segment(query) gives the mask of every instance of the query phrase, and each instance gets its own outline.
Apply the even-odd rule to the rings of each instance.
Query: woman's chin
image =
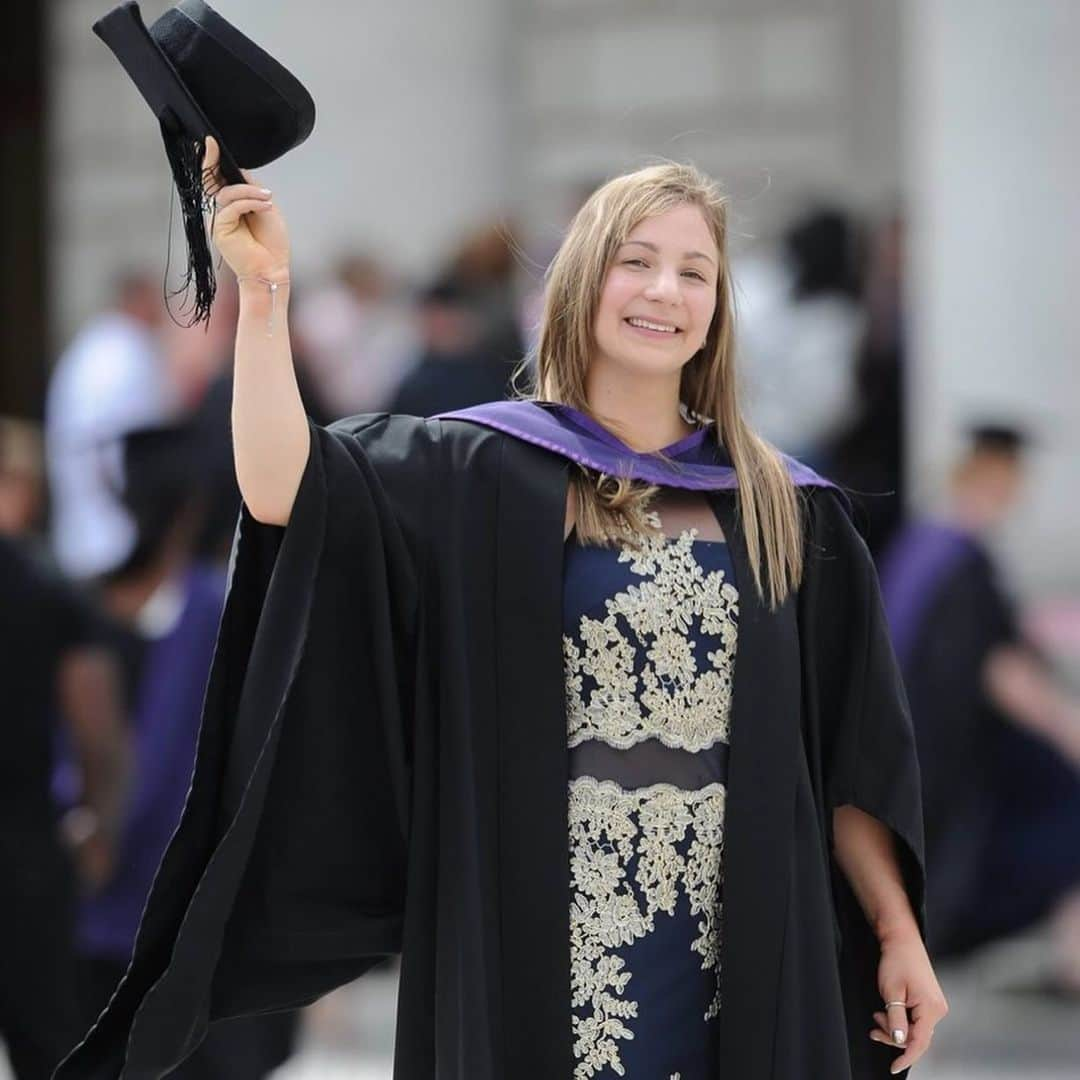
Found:
[[[664,357],[657,357],[653,352],[625,351],[613,359],[613,368],[630,376],[641,378],[663,378],[678,375],[689,359],[670,354]]]
[[[663,378],[677,375],[691,358],[684,347],[679,348],[675,342],[656,342],[641,339],[635,334],[632,339],[628,334],[616,333],[598,336],[593,362],[614,373],[621,373],[629,377],[644,378]]]

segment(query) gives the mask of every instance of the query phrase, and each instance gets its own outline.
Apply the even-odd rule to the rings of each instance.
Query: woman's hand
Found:
[[[220,156],[219,148],[213,137],[207,136],[203,166],[204,190],[216,206],[212,211],[212,237],[223,257],[237,277],[254,276],[281,282],[288,280],[289,272],[290,248],[286,224],[283,216],[273,203],[270,191],[259,186],[248,171],[241,171],[247,183],[221,186],[217,166]]]
[[[66,812],[60,820],[59,825],[61,839],[70,852],[83,890],[88,893],[96,892],[105,886],[111,878],[115,864],[115,845],[100,827],[97,815],[86,806],[76,806]]]
[[[878,976],[878,986],[883,1002],[904,1002],[907,1006],[896,1004],[873,1015],[878,1027],[870,1032],[871,1040],[902,1049],[904,1053],[893,1062],[890,1072],[895,1075],[912,1065],[921,1058],[928,1048],[936,1025],[948,1012],[948,1006],[934,973],[923,943],[919,937],[910,935],[882,940]]]

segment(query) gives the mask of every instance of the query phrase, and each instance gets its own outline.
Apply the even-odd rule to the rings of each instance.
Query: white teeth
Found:
[[[673,333],[677,331],[677,327],[661,324],[653,323],[643,319],[635,318],[631,318],[627,320],[631,325],[657,331]]]

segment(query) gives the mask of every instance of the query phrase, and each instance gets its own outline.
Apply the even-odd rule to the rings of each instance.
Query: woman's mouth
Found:
[[[660,321],[634,317],[629,317],[623,320],[629,326],[639,333],[654,339],[674,338],[682,331],[672,324]]]

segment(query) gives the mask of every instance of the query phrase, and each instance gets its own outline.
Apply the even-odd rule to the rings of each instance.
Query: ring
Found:
[[[894,1006],[901,1006],[906,1009],[910,1007],[905,1001],[887,1001],[884,1006],[887,1009]]]

